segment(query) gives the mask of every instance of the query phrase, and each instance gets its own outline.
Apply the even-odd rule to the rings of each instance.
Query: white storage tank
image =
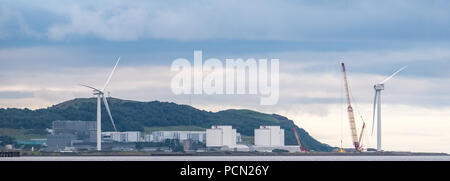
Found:
[[[260,128],[259,129],[255,129],[254,134],[255,132],[254,138],[255,146],[284,146],[284,137],[285,137],[284,133],[284,129],[280,129],[280,126],[260,126]]]
[[[231,147],[235,147],[237,138],[236,139],[237,134],[235,129],[232,129],[232,126],[228,126],[227,125],[223,126],[212,126],[211,129],[207,129],[206,132],[206,146],[209,147],[221,147],[226,146]]]

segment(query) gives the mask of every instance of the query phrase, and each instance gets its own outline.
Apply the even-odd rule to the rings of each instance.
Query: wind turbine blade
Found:
[[[408,66],[405,66],[401,68],[395,72],[390,76],[388,77],[379,84],[383,84],[389,80],[393,77],[398,73],[407,67]]]
[[[102,94],[103,101],[105,105],[105,107],[109,116],[115,131],[117,132],[117,130],[113,119],[111,114],[107,100],[105,96],[103,95]]]
[[[91,89],[101,92],[103,92],[98,89],[87,85],[82,84],[78,84],[80,85]]]
[[[375,114],[376,109],[377,97],[378,97],[377,94],[378,96],[378,91],[376,91],[375,94],[374,98],[373,111],[373,117],[372,126],[372,130],[371,135],[373,135],[374,129]]]
[[[113,74],[114,74],[116,68],[120,60],[120,57],[119,57],[114,67],[107,80],[105,84],[103,89],[101,90],[104,91],[105,90],[111,79]]]

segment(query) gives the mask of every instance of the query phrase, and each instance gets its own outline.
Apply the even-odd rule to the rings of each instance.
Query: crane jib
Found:
[[[354,115],[352,106],[351,105],[350,93],[348,83],[346,72],[345,65],[344,63],[341,63],[344,76],[344,80],[346,95],[348,107],[347,108],[349,119],[350,126],[352,135],[352,139],[356,150],[360,151],[360,143],[357,134]]]

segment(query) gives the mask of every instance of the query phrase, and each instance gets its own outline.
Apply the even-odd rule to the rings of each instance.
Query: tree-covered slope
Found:
[[[285,141],[286,145],[297,145],[292,129],[293,125],[297,130],[304,146],[309,150],[324,151],[331,151],[331,147],[316,140],[312,137],[304,130],[295,126],[292,121],[280,115],[259,113],[259,112],[248,110],[235,110],[235,109],[220,111],[215,113],[197,109],[190,106],[158,101],[143,102],[124,100],[113,98],[108,98],[109,103],[116,126],[119,131],[144,131],[144,127],[185,126],[195,126],[204,128],[208,128],[212,125],[232,125],[240,134],[248,136],[253,136],[255,127],[256,129],[261,125],[278,125],[285,129]],[[73,120],[96,121],[96,98],[81,98],[67,101],[48,108],[35,110],[10,108],[6,109],[0,109],[0,128],[30,129],[37,130],[42,130],[46,128],[51,128],[52,121],[59,120]],[[104,107],[102,104],[102,131],[112,131],[112,125],[108,117]]]

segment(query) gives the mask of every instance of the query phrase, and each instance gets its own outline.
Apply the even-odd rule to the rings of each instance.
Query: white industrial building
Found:
[[[254,130],[254,140],[255,146],[277,147],[284,146],[284,140],[285,136],[284,133],[284,129],[280,129],[280,126],[260,126],[260,128]]]
[[[206,132],[206,146],[209,147],[222,147],[226,146],[230,148],[232,148],[236,147],[237,137],[236,129],[233,129],[232,126],[212,126],[211,129],[207,129]]]
[[[163,142],[164,140],[171,139],[177,139],[181,142],[185,140],[190,140],[202,142],[204,143],[206,140],[206,132],[204,131],[156,131],[149,134],[145,135],[144,140],[147,142]]]
[[[271,152],[276,149],[289,151],[290,152],[300,152],[299,146],[297,145],[293,145],[285,146],[285,136],[284,129],[281,129],[280,126],[260,126],[260,128],[254,130],[254,141],[255,145],[250,148],[250,151],[265,152]]]
[[[102,139],[106,141],[127,142],[140,142],[141,140],[141,133],[138,131],[129,131],[127,132],[102,132]]]

